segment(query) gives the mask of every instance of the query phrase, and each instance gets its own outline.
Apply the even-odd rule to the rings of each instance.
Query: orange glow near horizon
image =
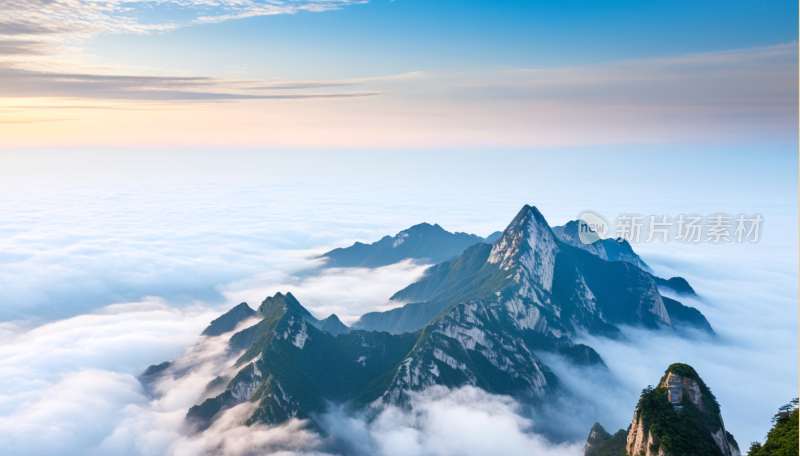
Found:
[[[691,141],[794,141],[797,123],[797,44],[661,59],[634,60],[578,67],[541,70],[513,70],[444,74],[416,73],[360,80],[283,83],[298,86],[291,90],[258,91],[258,81],[214,79],[205,93],[174,79],[157,82],[171,85],[169,91],[159,91],[159,86],[119,86],[107,93],[102,91],[118,80],[104,81],[94,93],[91,79],[80,81],[31,81],[47,90],[75,96],[23,97],[0,97],[0,147],[85,146],[203,146],[301,148],[497,148],[676,143]],[[225,101],[202,101],[203,96],[221,91]],[[125,96],[125,100],[101,99],[110,93]],[[136,99],[163,96],[168,101],[150,101]],[[236,96],[263,96],[272,98],[240,99]],[[197,98],[191,101],[176,101],[180,97]]]

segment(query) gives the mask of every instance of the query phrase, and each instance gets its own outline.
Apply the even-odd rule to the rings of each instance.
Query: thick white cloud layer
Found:
[[[306,283],[313,298],[324,294],[319,287],[336,286],[341,297],[342,285],[333,283],[333,274],[344,283],[368,288],[371,279],[356,270],[348,280],[343,273],[329,272],[311,284],[290,275],[321,263],[312,259],[328,250],[319,246],[346,246],[357,240],[373,242],[388,232],[393,234],[416,223],[433,220],[429,214],[388,215],[389,209],[376,211],[376,217],[367,218],[375,203],[344,186],[338,186],[339,196],[353,200],[352,204],[337,204],[329,198],[314,196],[318,188],[299,184],[189,185],[152,187],[147,184],[108,184],[93,186],[3,187],[5,203],[0,208],[3,223],[0,237],[0,321],[33,318],[45,320],[72,316],[115,302],[130,302],[148,295],[163,297],[173,304],[186,305],[199,300],[216,306],[227,302],[222,292],[231,293],[231,305],[247,299],[253,305],[264,299],[264,294],[242,293],[246,287],[261,288],[266,292],[281,291],[268,284],[295,286]],[[414,267],[400,267],[407,272],[405,279],[390,279],[381,293],[369,292],[382,302],[420,274]],[[355,209],[355,204],[366,199],[365,206]]]
[[[699,299],[692,299],[681,296],[670,296],[702,311],[719,337],[714,340],[697,334],[694,338],[680,338],[668,333],[657,333],[630,328],[624,330],[629,342],[625,343],[588,337],[586,343],[597,349],[612,371],[628,391],[638,393],[644,386],[655,384],[670,363],[680,362],[692,365],[708,385],[719,401],[727,429],[736,437],[739,444],[746,449],[751,441],[764,439],[771,418],[779,407],[797,395],[798,379],[797,253],[790,239],[780,239],[780,228],[774,224],[772,240],[760,245],[723,245],[688,246],[674,245],[669,249],[660,249],[650,246],[641,249],[657,274],[665,277],[677,275],[685,277],[699,293]],[[630,418],[617,419],[612,427],[626,428]],[[627,399],[626,409],[631,409],[638,397]]]
[[[797,277],[796,200],[759,206],[757,195],[732,201],[709,194],[688,207],[644,188],[638,195],[616,194],[613,206],[603,200],[613,193],[594,194],[581,187],[556,197],[546,192],[554,183],[527,181],[493,187],[476,185],[470,194],[450,184],[387,190],[379,186],[289,184],[145,185],[110,184],[81,186],[4,188],[0,237],[0,369],[0,447],[13,454],[191,455],[209,453],[244,456],[266,450],[286,453],[419,454],[493,454],[497,447],[509,454],[578,454],[591,424],[599,420],[609,431],[628,426],[640,389],[657,381],[670,362],[686,362],[694,366],[716,394],[727,426],[742,446],[762,437],[776,408],[797,394]],[[316,276],[298,272],[319,264],[312,258],[330,247],[349,245],[353,240],[372,241],[423,221],[438,222],[446,228],[484,235],[503,227],[525,201],[537,205],[552,223],[561,223],[580,209],[678,213],[694,211],[761,212],[767,221],[763,241],[757,245],[699,246],[648,244],[635,247],[660,276],[685,276],[701,295],[698,301],[681,300],[702,310],[716,330],[720,339],[680,339],[671,335],[625,329],[630,344],[587,338],[610,367],[613,377],[561,364],[556,358],[543,358],[577,395],[564,399],[561,409],[535,414],[508,399],[472,389],[427,391],[410,411],[388,409],[372,421],[335,406],[321,420],[336,438],[318,435],[297,422],[274,428],[241,426],[248,406],[236,407],[202,435],[185,435],[182,419],[211,379],[230,368],[230,359],[221,355],[224,339],[198,341],[198,333],[221,312],[243,300],[254,306],[269,293],[291,291],[320,318],[334,312],[346,319],[387,305],[388,296],[421,274],[423,267],[406,263],[376,270],[327,270]],[[165,379],[146,390],[136,378],[148,365],[177,359]],[[550,446],[536,432],[561,427],[568,446]]]
[[[389,456],[436,455],[528,455],[532,454],[546,456],[580,454],[583,444],[553,445],[531,431],[534,423],[525,417],[520,405],[508,397],[490,394],[478,388],[466,387],[452,390],[442,387],[434,387],[412,396],[410,409],[390,407],[382,411],[375,419],[368,423],[361,419],[347,415],[338,410],[331,411],[321,419],[327,431],[341,437],[353,453],[366,455],[377,454]]]
[[[278,292],[290,292],[310,311],[318,318],[325,318],[334,313],[346,324],[350,325],[362,315],[368,312],[389,310],[404,303],[388,300],[395,292],[418,280],[429,266],[408,260],[396,264],[374,269],[362,268],[334,268],[321,270],[318,274],[297,276],[276,271],[255,276],[223,287],[223,294],[229,302],[258,302],[266,296],[271,296]]]
[[[113,305],[94,313],[46,324],[17,336],[0,346],[0,428],[0,445],[11,454],[84,454],[112,434],[128,410],[146,406],[150,402],[136,377],[147,365],[177,356],[197,340],[197,335],[214,314],[203,308],[196,307],[178,310],[154,299],[145,302]]]
[[[531,431],[533,423],[522,414],[520,405],[510,398],[492,395],[472,387],[451,391],[440,387],[416,396],[409,411],[390,407],[369,422],[363,415],[349,413],[336,405],[320,419],[329,437],[323,437],[296,420],[281,426],[246,426],[242,423],[252,412],[253,404],[243,404],[228,411],[202,434],[189,434],[182,423],[188,408],[195,404],[210,381],[219,375],[230,374],[236,355],[225,353],[229,334],[213,338],[200,338],[199,344],[176,356],[184,348],[192,344],[212,314],[202,308],[179,311],[155,300],[145,302],[113,305],[94,313],[40,326],[0,346],[0,368],[4,374],[0,382],[0,445],[12,455],[64,455],[75,454],[124,455],[191,455],[218,454],[234,456],[270,453],[281,454],[317,454],[444,455],[489,455],[501,448],[504,454],[530,454],[531,449],[542,455],[577,454],[578,445],[553,446]],[[145,388],[136,377],[147,364],[175,358],[160,380]]]

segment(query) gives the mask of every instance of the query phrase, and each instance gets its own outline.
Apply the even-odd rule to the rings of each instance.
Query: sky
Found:
[[[0,10],[0,146],[9,151],[48,147],[179,147],[400,149],[404,148],[465,149],[645,145],[752,145],[793,148],[797,143],[797,3],[788,1],[685,1],[673,2],[511,1],[275,1],[24,1],[10,0]]]

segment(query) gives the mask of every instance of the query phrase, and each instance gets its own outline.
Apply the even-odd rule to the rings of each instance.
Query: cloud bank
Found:
[[[695,367],[716,394],[727,426],[742,446],[765,435],[774,411],[797,392],[797,278],[796,200],[765,204],[759,189],[743,199],[733,193],[693,199],[692,211],[762,212],[766,220],[763,242],[750,246],[644,244],[635,247],[660,276],[683,275],[699,292],[701,300],[678,299],[703,311],[719,335],[718,340],[624,329],[631,344],[587,338],[607,363],[613,376],[576,368],[542,356],[574,394],[563,398],[557,409],[537,413],[506,398],[468,389],[426,392],[411,410],[388,409],[372,421],[337,404],[323,418],[330,432],[317,435],[298,421],[282,427],[243,427],[239,418],[247,413],[244,406],[231,411],[208,434],[188,435],[181,425],[187,409],[201,396],[209,380],[229,369],[230,358],[220,356],[222,344],[205,340],[193,348],[207,322],[241,300],[257,300],[274,291],[292,291],[320,317],[332,312],[354,315],[371,306],[382,306],[390,294],[422,271],[410,263],[377,270],[328,270],[316,278],[297,273],[318,263],[310,258],[332,247],[376,239],[422,221],[439,222],[448,229],[486,234],[502,226],[519,207],[509,194],[537,204],[553,224],[587,206],[612,214],[621,206],[640,212],[685,212],[684,201],[642,185],[634,196],[623,192],[610,207],[592,206],[610,195],[590,193],[591,181],[571,194],[547,197],[558,182],[504,179],[501,183],[472,184],[471,193],[450,184],[400,187],[299,183],[243,184],[37,184],[4,187],[0,239],[0,289],[5,317],[0,329],[0,446],[16,454],[252,454],[265,449],[285,453],[410,454],[424,447],[433,454],[486,453],[469,422],[503,426],[482,437],[512,455],[521,447],[538,449],[543,454],[578,454],[592,422],[599,421],[609,430],[628,427],[640,389],[657,381],[671,362],[687,362]],[[169,377],[153,387],[142,387],[136,378],[148,365],[176,359]],[[538,434],[561,427],[564,446],[543,442]],[[142,299],[144,293],[163,297]]]
[[[387,274],[370,274],[363,271],[329,271],[316,278],[299,278],[293,274],[320,264],[312,258],[330,249],[318,246],[347,246],[358,240],[372,242],[388,232],[395,233],[408,227],[405,221],[385,211],[365,222],[365,209],[355,208],[365,197],[349,185],[336,191],[354,204],[335,206],[327,199],[313,196],[322,189],[302,184],[185,185],[152,187],[148,184],[103,184],[54,186],[17,186],[4,188],[5,204],[0,209],[4,222],[0,242],[0,321],[37,319],[41,322],[78,315],[109,304],[135,301],[149,295],[161,297],[177,307],[201,302],[211,306],[231,306],[245,300],[256,306],[271,292],[296,290],[303,283],[312,307],[321,306],[320,311],[336,310],[348,316],[386,300],[421,274],[421,268],[407,265],[389,269]],[[344,284],[365,292],[360,297],[348,296]],[[345,310],[352,303],[362,307]],[[253,214],[276,214],[265,218]]]
[[[261,454],[464,455],[514,454],[577,455],[580,445],[553,445],[531,431],[533,424],[514,400],[469,387],[453,390],[435,388],[415,396],[409,409],[387,408],[371,419],[335,404],[320,420],[323,433],[310,430],[306,422],[294,420],[282,426],[243,425],[254,404],[244,403],[225,412],[208,430],[192,435],[182,423],[187,411],[202,396],[207,384],[219,375],[233,375],[232,365],[238,355],[225,352],[230,334],[211,338],[200,337],[198,344],[179,354],[182,349],[191,345],[213,314],[202,308],[179,311],[157,300],[108,306],[95,313],[44,325],[0,344],[0,369],[4,374],[0,382],[0,443],[9,454],[24,455],[112,454],[117,455],[208,455],[240,456]],[[153,384],[143,387],[136,377],[147,364],[159,362],[171,358],[172,364]]]
[[[430,265],[420,265],[407,260],[396,264],[374,269],[362,268],[338,268],[324,269],[312,275],[305,274],[295,275],[287,274],[277,271],[252,277],[223,287],[222,292],[229,302],[245,302],[256,303],[278,292],[291,292],[310,311],[318,318],[325,318],[334,313],[346,324],[350,325],[362,315],[368,312],[389,310],[405,303],[388,300],[393,294],[419,279]]]
[[[147,364],[178,356],[197,340],[197,334],[214,314],[203,308],[176,310],[157,298],[141,302],[113,305],[98,312],[44,325],[18,335],[0,344],[0,369],[3,373],[0,383],[0,424],[4,430],[0,434],[0,445],[10,454],[86,454],[112,434],[127,410],[148,404],[148,399],[136,377]]]

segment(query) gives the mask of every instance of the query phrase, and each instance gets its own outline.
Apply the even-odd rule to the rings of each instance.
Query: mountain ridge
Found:
[[[409,303],[388,311],[367,313],[353,324],[353,328],[369,330],[383,330],[393,333],[420,330],[436,315],[452,303],[460,300],[481,299],[512,283],[511,277],[505,277],[501,271],[515,266],[513,259],[505,259],[499,270],[495,265],[503,254],[500,250],[516,248],[511,244],[520,242],[520,235],[514,234],[507,239],[505,234],[492,245],[478,244],[468,247],[459,258],[430,267],[420,280],[395,293],[391,299]],[[526,205],[509,225],[511,227],[520,224],[520,215],[534,210],[540,237],[553,242],[548,248],[554,259],[557,251],[561,260],[557,265],[562,272],[580,282],[576,286],[586,288],[586,280],[592,281],[593,295],[600,291],[605,297],[604,302],[611,302],[615,297],[603,292],[610,287],[605,283],[613,283],[615,278],[628,277],[628,286],[640,289],[639,293],[652,295],[656,318],[649,318],[647,313],[638,312],[639,322],[653,328],[658,319],[667,326],[673,326],[669,319],[669,312],[664,305],[653,275],[628,261],[606,261],[590,249],[577,247],[561,241],[550,228],[543,216],[536,209]],[[677,326],[685,327],[690,326],[713,336],[713,329],[700,312],[675,300],[669,300],[668,304],[673,313],[679,316],[676,320]],[[607,335],[618,332],[616,324],[637,324],[632,320],[619,317],[612,304],[604,307],[605,315],[591,325],[598,334]],[[574,285],[560,283],[560,289],[569,291]],[[542,271],[549,271],[556,266],[548,264]],[[674,277],[671,281],[686,280]],[[580,272],[576,274],[572,271],[576,267]],[[570,297],[562,297],[566,302]]]
[[[497,235],[497,232],[491,234],[486,239],[476,235],[459,232],[450,233],[437,224],[421,223],[404,230],[393,236],[385,236],[378,241],[368,244],[357,242],[349,247],[334,249],[318,257],[326,260],[324,267],[363,267],[372,268],[390,265],[406,259],[439,263],[446,261],[461,254],[469,246],[483,242],[491,243],[491,238]]]
[[[233,331],[240,322],[256,315],[256,311],[250,308],[248,304],[244,302],[234,307],[224,314],[211,322],[207,328],[200,334],[204,336],[217,336],[227,332]]]

